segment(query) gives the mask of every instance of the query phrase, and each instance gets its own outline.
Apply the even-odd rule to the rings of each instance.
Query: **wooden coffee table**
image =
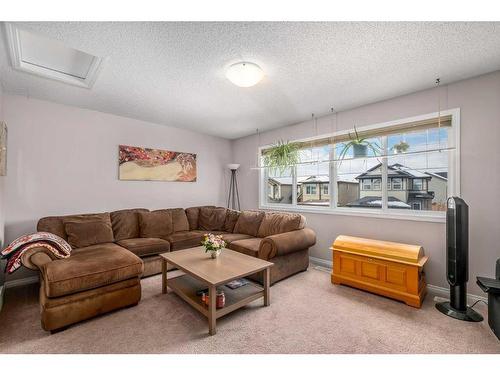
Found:
[[[263,297],[264,306],[270,305],[270,268],[273,263],[239,253],[225,248],[217,259],[212,259],[201,246],[188,249],[160,254],[163,259],[162,266],[162,292],[167,294],[167,263],[171,264],[185,273],[184,275],[168,280],[168,287],[193,307],[208,318],[209,328],[209,334],[213,336],[216,332],[216,319],[240,308],[259,298]],[[236,289],[230,289],[224,285],[233,280],[258,273],[263,272],[264,287],[252,282]],[[225,307],[216,310],[216,293],[217,289],[225,291]],[[195,293],[208,287],[209,299],[208,307],[201,301],[201,297]]]

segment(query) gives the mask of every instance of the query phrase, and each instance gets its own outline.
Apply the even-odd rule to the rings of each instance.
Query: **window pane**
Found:
[[[266,170],[266,202],[272,204],[292,204],[292,176],[291,169],[287,168],[282,174],[280,171],[274,170]]]
[[[450,128],[435,128],[416,132],[396,134],[388,136],[388,146],[391,154],[388,158],[388,164],[389,180],[393,183],[388,193],[389,200],[396,199],[406,203],[408,207],[388,207],[392,208],[403,208],[413,210],[424,210],[445,211],[448,191],[448,175],[449,153],[445,151],[437,151],[448,147],[448,132]]]
[[[330,206],[329,182],[330,184],[329,172],[330,146],[326,145],[327,146],[317,147],[309,149],[301,150],[299,154],[300,162],[305,164],[297,165],[297,205],[322,206]]]
[[[336,161],[337,169],[337,187],[338,193],[336,198],[338,207],[369,208],[381,208],[381,159],[374,156],[381,154],[381,138],[372,138],[367,140],[371,146],[364,149],[350,147],[346,150],[346,143],[340,143],[335,146],[335,153],[338,158],[344,155],[343,160]]]

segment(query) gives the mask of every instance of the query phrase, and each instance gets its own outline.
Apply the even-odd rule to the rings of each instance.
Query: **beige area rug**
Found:
[[[267,353],[500,353],[500,343],[490,330],[486,322],[478,323],[461,322],[444,316],[435,309],[432,296],[428,294],[422,309],[416,309],[395,301],[346,287],[331,285],[328,272],[312,269],[275,284],[271,290],[271,306],[265,307],[258,301],[219,320],[217,324],[217,335],[209,336],[205,318],[172,293],[161,295],[161,276],[142,279],[143,297],[139,305],[114,312],[75,325],[52,336],[40,328],[36,286],[14,288],[7,290],[4,308],[0,315],[0,352],[5,353]],[[486,310],[483,303],[477,305],[480,312],[486,317]]]

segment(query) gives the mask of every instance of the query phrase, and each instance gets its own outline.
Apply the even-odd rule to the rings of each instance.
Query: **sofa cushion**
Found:
[[[91,221],[66,221],[64,222],[69,244],[74,248],[81,248],[93,245],[104,243],[114,242],[114,237],[110,221],[98,220]]]
[[[147,238],[157,238],[166,239],[173,231],[172,216],[170,212],[166,210],[158,210],[150,212],[139,212],[140,237]]]
[[[304,228],[305,222],[305,217],[299,214],[293,213],[271,212],[266,212],[259,228],[258,237],[266,237],[272,235],[288,232]]]
[[[201,246],[201,242],[203,239],[205,232],[196,230],[194,231],[190,231],[176,232],[168,236],[168,240],[170,243],[172,251],[189,248],[192,247]]]
[[[190,230],[188,219],[185,210],[182,208],[175,208],[173,209],[168,209],[172,216],[173,232],[186,231]]]
[[[235,210],[229,209],[227,209],[226,214],[226,216],[223,230],[232,233],[233,231],[240,214],[240,212]]]
[[[225,220],[226,216],[226,209],[222,208],[202,207],[199,213],[199,223],[198,225],[200,230],[211,231],[224,229]]]
[[[84,214],[61,216],[57,216],[45,217],[39,220],[37,226],[37,231],[41,231],[48,232],[55,234],[67,241],[67,236],[64,225],[64,220],[73,221],[78,221],[96,219],[109,219],[109,213],[93,213],[89,214]]]
[[[233,231],[235,233],[247,234],[251,236],[257,236],[258,231],[263,218],[265,213],[257,211],[242,211],[240,214]]]
[[[216,207],[214,206],[198,206],[196,207],[190,207],[185,209],[186,214],[189,224],[189,230],[197,230],[199,225],[199,216],[200,208],[205,207]]]
[[[262,238],[247,238],[249,239],[244,239],[231,242],[228,246],[228,248],[247,255],[255,257],[258,257],[258,254]]]
[[[128,209],[116,211],[110,213],[111,220],[115,241],[132,238],[140,237],[139,215],[137,214],[140,212],[149,212],[149,210],[141,208],[135,209]]]
[[[67,237],[63,222],[62,217],[58,216],[53,216],[49,217],[45,217],[40,219],[37,224],[37,231],[42,232],[47,232],[52,233],[62,238],[67,241]]]
[[[124,239],[116,242],[121,246],[132,252],[140,257],[164,253],[170,251],[170,244],[168,241],[158,238],[131,238],[129,239]]]
[[[234,241],[251,238],[253,238],[252,236],[245,234],[233,233],[223,232],[225,233],[220,233],[218,234],[222,234],[223,240],[228,244]]]
[[[131,252],[116,244],[110,243],[106,243],[82,248],[74,251],[69,258],[56,260],[43,265],[41,269],[41,274],[44,279],[45,292],[48,297],[58,297],[111,284],[120,281],[140,276],[143,271],[143,261]]]

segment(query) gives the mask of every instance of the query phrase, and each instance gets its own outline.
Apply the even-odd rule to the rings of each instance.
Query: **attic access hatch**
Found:
[[[5,26],[7,39],[11,61],[14,69],[34,74],[39,76],[56,80],[69,84],[87,88],[91,88],[97,77],[103,61],[101,57],[95,56],[87,53],[67,46],[62,42],[35,34],[19,28],[12,24],[6,23]]]

